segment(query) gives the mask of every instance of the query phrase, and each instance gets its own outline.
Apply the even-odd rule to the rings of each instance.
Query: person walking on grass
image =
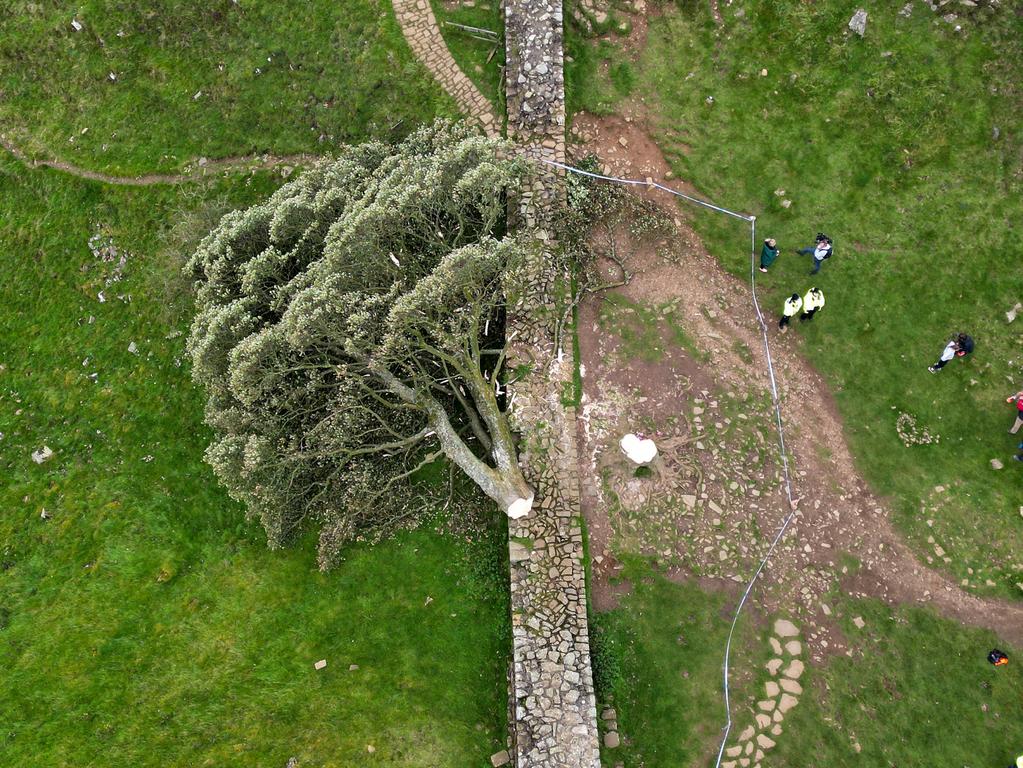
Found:
[[[937,373],[954,357],[963,357],[973,351],[974,343],[972,337],[964,333],[959,333],[950,340],[942,352],[938,361],[927,368],[931,373]]]
[[[813,256],[814,267],[810,274],[813,275],[818,273],[824,260],[831,257],[833,248],[831,238],[823,233],[817,233],[815,246],[797,249],[798,254]]]
[[[823,293],[818,287],[811,287],[804,297],[802,302],[803,306],[803,312],[800,316],[801,321],[812,320],[815,313],[825,306],[825,298]]]
[[[778,256],[780,251],[774,238],[767,238],[764,241],[760,256],[760,271],[766,273]]]
[[[1015,402],[1016,408],[1016,417],[1013,425],[1008,432],[1011,434],[1016,434],[1023,425],[1023,390],[1007,398],[1006,402],[1011,403]]]
[[[782,333],[787,332],[790,321],[792,317],[799,313],[803,305],[803,302],[798,293],[794,293],[784,302],[783,314],[779,322],[779,327]]]

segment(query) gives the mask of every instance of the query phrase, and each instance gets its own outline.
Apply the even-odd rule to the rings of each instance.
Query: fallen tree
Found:
[[[503,234],[506,191],[516,185],[523,169],[499,151],[500,145],[460,125],[442,122],[423,128],[395,147],[376,142],[350,147],[280,189],[263,204],[228,214],[202,242],[186,268],[196,281],[197,312],[188,342],[194,378],[207,392],[206,420],[216,434],[205,455],[223,484],[265,528],[271,548],[281,546],[308,522],[318,526],[321,568],[334,562],[345,542],[393,528],[438,501],[416,482],[421,470],[444,455],[510,515],[525,514],[533,496],[519,469],[514,439],[506,419],[503,392],[505,277],[524,256],[525,245]]]

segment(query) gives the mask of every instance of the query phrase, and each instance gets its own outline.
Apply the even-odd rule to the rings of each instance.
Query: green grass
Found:
[[[342,4],[319,0],[293,5],[252,0],[182,3],[170,0],[86,0],[78,5],[18,2],[0,17],[0,121],[5,131],[28,150],[108,172],[134,173],[176,169],[191,159],[270,151],[279,154],[314,152],[367,137],[398,138],[433,116],[458,114],[455,105],[414,58],[399,29],[389,0],[350,0]],[[70,26],[73,18],[85,25],[79,33]]]
[[[843,34],[856,2],[805,3],[756,1],[726,11],[724,28],[718,35],[704,5],[666,11],[651,21],[648,47],[631,71],[656,116],[658,137],[678,177],[692,181],[710,200],[758,215],[758,237],[776,236],[783,254],[769,275],[758,277],[763,304],[780,310],[784,296],[815,283],[827,294],[827,306],[813,326],[799,329],[807,356],[824,374],[841,410],[857,464],[876,490],[891,499],[898,524],[923,557],[932,556],[931,535],[952,561],[933,560],[978,592],[1021,598],[1023,530],[1020,466],[1010,460],[1018,441],[1005,434],[1013,415],[1003,399],[1023,384],[1023,340],[1017,323],[1007,326],[1004,312],[1020,299],[1019,242],[1023,115],[1018,73],[1023,70],[1023,29],[1018,2],[1005,5],[988,17],[978,12],[960,35],[919,3],[908,20],[897,15],[900,4],[872,7],[866,39]],[[693,216],[700,233],[728,270],[748,276],[747,232],[732,220],[699,211]],[[938,377],[927,372],[951,332],[962,329],[974,335],[978,347],[970,359],[953,361]],[[811,279],[809,257],[792,254],[822,229],[835,237],[835,256]],[[914,414],[920,426],[941,435],[938,445],[904,446],[894,429],[899,412]],[[989,467],[993,457],[1007,465],[1001,472]]]
[[[838,768],[866,765],[930,768],[938,755],[944,766],[1006,766],[1020,751],[1018,724],[1023,720],[1023,670],[1012,648],[1001,646],[1011,657],[1009,667],[995,668],[986,662],[986,652],[1000,644],[990,632],[964,628],[923,609],[909,608],[893,612],[874,600],[829,599],[853,656],[838,655],[823,666],[809,665],[802,681],[804,693],[786,718],[776,747],[763,762],[781,768],[802,768],[810,764]],[[707,593],[692,583],[674,584],[632,560],[623,572],[634,588],[612,612],[595,617],[593,635],[595,673],[602,706],[614,706],[625,746],[604,753],[605,767],[621,762],[628,768],[700,768],[710,764],[724,720],[720,676],[722,655],[733,602],[721,594]],[[752,615],[742,617],[732,655],[733,735],[753,722],[746,704],[763,697],[764,665],[770,653],[765,635],[752,628]],[[853,616],[865,619],[863,630],[853,625]]]
[[[871,765],[928,768],[937,762],[951,766],[1005,766],[1021,753],[1020,724],[1023,720],[1023,669],[1016,654],[1002,645],[1011,658],[1008,667],[994,668],[986,660],[987,651],[999,644],[989,632],[965,629],[917,608],[892,612],[874,600],[839,604],[844,616],[841,624],[855,655],[835,657],[823,670],[810,667],[806,683],[818,693],[813,700],[805,696],[790,713],[769,764],[783,768],[800,768],[809,764],[835,766]],[[862,616],[867,624],[861,631],[851,624],[853,616]]]
[[[615,708],[624,746],[615,750],[604,750],[604,766],[612,766],[621,760],[627,768],[672,768],[704,765],[717,744],[724,717],[721,681],[722,655],[730,621],[731,600],[722,593],[709,593],[690,583],[672,583],[641,562],[630,558],[623,575],[634,587],[615,610],[594,617],[593,636],[595,678],[601,705]],[[754,665],[767,649],[755,644],[749,622],[744,620],[735,638],[732,659],[752,657]],[[733,695],[738,699],[749,683],[748,676],[738,675],[733,681]]]
[[[0,156],[0,247],[5,277],[0,289],[0,461],[5,479],[0,492],[0,764],[26,766],[282,766],[293,755],[304,765],[481,766],[504,742],[508,614],[500,530],[442,536],[421,528],[373,548],[353,547],[344,563],[328,575],[317,572],[312,541],[278,553],[267,550],[262,532],[222,490],[201,458],[209,434],[201,422],[203,397],[191,384],[182,351],[192,306],[178,241],[199,235],[214,212],[261,198],[279,182],[264,175],[231,185],[136,189],[102,187],[47,171],[29,171]],[[107,285],[116,264],[95,259],[86,244],[98,227],[129,253],[121,281]],[[52,460],[37,466],[29,455],[44,444],[56,451]],[[329,666],[317,672],[312,663],[324,657]]]

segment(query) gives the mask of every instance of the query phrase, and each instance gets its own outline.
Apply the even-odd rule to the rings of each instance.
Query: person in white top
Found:
[[[797,253],[805,255],[813,255],[814,267],[810,274],[813,275],[818,273],[824,260],[831,257],[833,248],[831,238],[823,233],[816,234],[816,243],[814,247],[808,247],[797,250]]]
[[[955,357],[963,357],[973,350],[973,341],[971,337],[964,333],[959,333],[946,345],[941,354],[939,360],[927,369],[932,373],[937,373],[951,360]]]

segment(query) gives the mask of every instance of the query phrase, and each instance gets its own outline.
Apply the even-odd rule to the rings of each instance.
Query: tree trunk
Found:
[[[383,368],[374,367],[370,370],[395,394],[404,401],[418,405],[425,410],[445,455],[469,476],[505,513],[514,518],[524,516],[531,508],[535,493],[523,476],[517,462],[517,456],[511,431],[505,416],[499,409],[495,397],[477,397],[478,388],[470,381],[470,390],[490,431],[493,446],[491,452],[497,467],[491,467],[476,457],[453,428],[447,413],[442,405],[428,394],[416,392]],[[489,392],[489,387],[483,387],[482,392]]]

